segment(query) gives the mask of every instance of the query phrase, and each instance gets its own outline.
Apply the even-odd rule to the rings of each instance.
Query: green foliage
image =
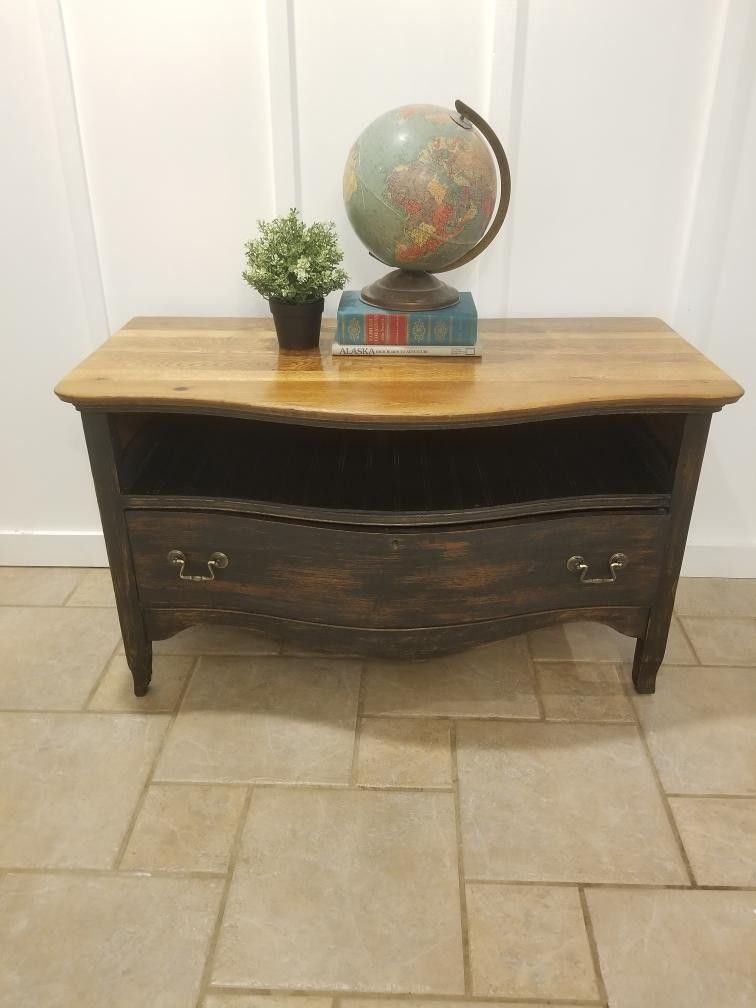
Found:
[[[286,216],[267,221],[258,221],[259,237],[244,244],[248,268],[243,274],[244,279],[265,298],[273,297],[292,303],[302,303],[318,299],[335,290],[343,288],[348,279],[347,273],[340,267],[343,257],[333,223],[316,222],[307,227],[301,219],[298,210],[292,208]]]

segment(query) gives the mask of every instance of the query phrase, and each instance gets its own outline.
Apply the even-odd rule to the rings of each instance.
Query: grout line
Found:
[[[250,787],[244,801],[230,852],[225,882],[219,903],[218,911],[215,924],[208,943],[205,962],[199,988],[196,1008],[202,1008],[210,983],[212,965],[220,933],[240,848],[244,829],[249,817],[252,798],[254,789]]]
[[[388,718],[407,721],[418,720],[427,720],[454,723],[474,723],[478,722],[488,724],[506,723],[525,724],[562,724],[567,723],[576,724],[626,726],[633,727],[637,725],[637,716],[633,710],[633,719],[629,720],[569,717],[562,718],[548,717],[543,719],[536,717],[489,716],[481,715],[409,715],[395,714],[375,715],[365,714],[362,719],[377,718],[381,719]]]
[[[169,733],[173,728],[174,724],[182,710],[187,695],[197,672],[202,662],[206,660],[206,656],[196,654],[190,662],[189,669],[185,682],[174,705],[172,722],[169,727]],[[192,656],[170,656],[173,657],[187,657],[192,658]]]
[[[117,708],[107,709],[93,709],[42,707],[0,707],[0,714],[36,714],[77,715],[83,713],[94,716],[171,716],[174,712],[173,708],[141,710]],[[515,724],[539,724],[541,719],[535,718],[429,715],[408,716],[384,715],[364,715],[364,719],[373,719],[427,720],[450,723]],[[231,784],[271,786],[353,787],[349,782],[313,782],[267,779],[232,780],[210,779],[168,779],[156,778],[155,782],[172,783]],[[545,724],[575,724],[619,727],[638,727],[638,720],[628,720],[566,717],[562,718],[546,718]],[[756,793],[686,793],[668,792],[673,797],[727,797],[756,798]],[[415,786],[385,786],[389,790],[450,790],[442,786]],[[632,685],[627,686],[626,696],[632,698],[635,694]],[[383,790],[383,785],[375,785]]]
[[[723,892],[756,893],[756,886],[718,885],[702,884],[695,887],[681,884],[608,882],[554,881],[527,881],[512,879],[466,878],[467,885],[482,885],[516,887],[548,887],[593,890],[607,889],[643,891]],[[99,868],[8,865],[1,865],[0,875],[45,875],[65,877],[75,876],[90,877],[137,877],[141,878],[158,877],[195,878],[199,879],[216,878],[226,878],[228,873],[197,870],[144,869],[122,869],[118,870]],[[468,995],[462,993],[448,997],[466,1001]],[[427,995],[432,1000],[436,1000],[440,995]],[[501,997],[493,997],[489,1000],[500,1001]],[[469,995],[479,1000],[481,995]],[[249,790],[254,791],[256,786],[250,785]],[[364,992],[358,992],[364,996],[369,996]]]
[[[78,579],[73,587],[67,595],[61,604],[63,607],[67,607],[69,601],[81,585],[87,572],[82,568],[78,573]]]
[[[623,723],[634,724],[637,728],[640,724],[638,712],[632,701],[630,693],[635,691],[631,673],[626,681],[623,672],[623,667],[626,663],[620,661],[614,662],[614,670],[617,681],[632,718],[632,720]],[[630,669],[633,667],[630,663]]]
[[[578,887],[578,892],[585,929],[592,959],[596,983],[598,991],[603,1003],[608,1004],[608,993],[601,969],[597,942],[595,936],[592,921],[583,887]]]
[[[105,677],[113,661],[117,655],[120,644],[115,644],[113,651],[105,662],[103,667],[98,675],[94,684],[90,690],[84,704],[80,710],[87,712],[89,710],[89,706]]]
[[[271,651],[242,653],[238,652],[201,652],[203,653],[184,651],[176,652],[161,650],[154,653],[154,657],[164,658],[169,657],[187,658],[194,659],[202,658],[206,659],[227,658],[235,658],[248,660],[259,658],[287,658],[293,656],[283,656]],[[125,652],[122,648],[118,653],[125,656]],[[162,643],[162,641],[153,643]]]
[[[167,780],[165,781],[153,779],[151,783],[163,787],[174,787],[178,788],[187,787],[213,787],[243,789],[253,786],[257,786],[257,782],[253,781],[227,781],[218,779],[212,780],[195,780],[191,779],[181,780]]]
[[[168,779],[154,778],[153,783],[164,785],[177,785],[188,784],[238,786],[253,787],[263,789],[280,789],[278,788],[309,790],[317,790],[362,791],[362,788],[354,787],[347,782],[316,782],[283,780],[257,779],[253,778],[244,780],[206,779],[198,779],[178,778]]]
[[[373,715],[365,714],[362,719],[394,719],[407,721],[428,720],[451,724],[455,722],[493,724],[541,724],[541,719],[533,717],[466,716],[428,715]],[[14,708],[5,708],[0,706],[0,713],[19,714],[55,714],[68,715],[85,713],[89,715],[156,716],[173,715],[173,709],[127,710],[117,708],[109,709],[88,709],[70,708],[66,709],[26,707]],[[553,724],[568,724],[603,725],[618,727],[637,727],[637,721],[606,720],[581,718],[568,718],[562,719],[548,718],[542,723]],[[243,781],[229,781],[213,779],[175,781],[183,783],[220,783],[253,784],[263,786],[285,786],[290,785],[305,786],[305,782],[279,781],[272,780],[266,781],[249,780]],[[324,787],[351,787],[351,783],[320,782],[311,786]],[[432,790],[440,788],[419,787],[412,790]],[[156,778],[156,782],[169,783],[174,781]]]
[[[450,749],[455,819],[455,829],[458,863],[458,876],[463,963],[465,995],[471,995],[473,990],[472,983],[471,957],[464,866],[458,768],[456,726],[453,721],[450,726]]]
[[[361,734],[362,714],[364,706],[365,683],[366,675],[363,661],[360,666],[360,673],[357,702],[355,716],[355,731],[353,743],[352,759],[350,773],[350,784],[353,786],[357,784],[359,748]]]
[[[538,723],[540,718],[532,715],[526,716],[475,715],[455,714],[441,715],[437,714],[415,713],[408,714],[397,711],[393,712],[389,711],[378,713],[366,713],[362,715],[363,719],[392,719],[409,721],[416,720],[425,720],[442,721],[451,723],[456,722],[482,721],[487,722],[496,721],[526,723]]]
[[[578,886],[587,889],[616,889],[639,890],[664,890],[690,892],[695,891],[723,891],[756,892],[756,887],[752,886],[720,885],[700,885],[692,886],[687,884],[677,883],[615,882],[594,882],[575,880],[566,881],[562,880],[533,880],[478,878],[467,878],[467,885],[474,885],[574,888]]]
[[[20,715],[31,714],[45,714],[59,716],[74,716],[85,714],[89,717],[112,717],[116,716],[127,717],[170,717],[173,712],[168,709],[142,711],[138,710],[114,709],[109,710],[72,708],[59,708],[51,707],[39,708],[35,707],[5,708],[0,707],[0,714]],[[216,781],[214,783],[224,783]]]
[[[532,653],[529,635],[525,633],[525,649],[527,660],[533,683],[534,692],[539,712],[539,720],[544,721],[546,720],[545,706],[542,694],[540,677],[537,665]]]
[[[388,792],[411,793],[432,793],[451,794],[454,790],[453,786],[438,786],[434,785],[422,786],[398,785],[388,785],[360,784],[350,788],[347,790]]]
[[[22,866],[3,866],[0,872],[24,875],[46,875],[66,877],[73,876],[119,878],[124,877],[147,878],[153,877],[166,878],[182,878],[205,879],[225,878],[227,873],[208,870],[190,869],[128,869],[120,870],[79,867],[66,868],[38,866],[34,867]]]
[[[666,815],[675,841],[677,846],[684,866],[692,887],[697,887],[697,881],[693,871],[669,801],[664,789],[647,739],[641,723],[637,727],[637,731],[646,756]]]
[[[752,622],[756,621],[756,615],[752,616],[742,616],[718,615],[686,613],[679,613],[675,609],[674,614],[677,619],[688,619],[705,620],[715,622],[719,621],[736,622]]]
[[[66,603],[64,607],[68,610],[114,610],[118,609],[114,603],[104,604],[94,604],[90,603],[74,604],[70,604]]]
[[[452,793],[453,786],[372,785],[354,785],[350,783],[314,782],[291,780],[263,780],[253,779],[243,780],[205,779],[167,779],[153,778],[151,783],[162,786],[174,786],[178,787],[192,785],[242,787],[254,787],[260,789],[280,789],[316,791],[321,790],[361,793],[368,791],[407,793]]]
[[[675,614],[672,615],[684,639],[688,644],[693,655],[699,666],[703,664],[693,644],[693,642],[688,632],[683,623],[682,619]]]
[[[545,723],[551,725],[564,725],[569,724],[598,726],[617,727],[637,727],[637,719],[606,718],[602,719],[578,719],[567,717],[548,717]]]
[[[145,801],[148,790],[152,784],[156,768],[177,717],[182,702],[193,676],[194,671],[200,659],[196,659],[191,668],[181,691],[179,698],[171,715],[168,724],[152,761],[142,789],[113,864],[114,870],[120,870],[121,864]]]
[[[544,998],[538,997],[520,997],[496,995],[473,995],[469,997],[463,993],[451,994],[417,993],[413,991],[404,991],[388,992],[384,990],[372,991],[363,989],[354,991],[311,988],[294,988],[276,987],[275,989],[243,986],[211,985],[208,989],[208,993],[216,993],[246,995],[276,995],[280,997],[308,998],[315,997],[332,997],[335,1004],[364,1000],[400,1001],[407,1004],[444,1002],[450,1005],[462,1005],[471,1000],[484,1004],[532,1005],[539,1008],[544,1005],[572,1008],[606,1008],[606,1002],[595,999]]]
[[[365,663],[365,657],[357,654],[342,653],[338,651],[329,652],[331,651],[319,650],[315,651],[302,649],[301,651],[290,650],[285,652],[279,652],[275,655],[282,658],[307,659],[346,662],[356,662]],[[281,647],[286,646],[286,640],[281,640]]]
[[[164,717],[172,715],[172,710],[168,709],[157,710],[153,709],[144,711],[119,709],[92,709],[70,708],[63,709],[54,707],[38,708],[33,707],[13,708],[6,708],[0,707],[0,714],[31,714],[68,715],[68,716],[85,714],[89,717],[106,716],[141,717],[145,716],[154,717]]]
[[[639,713],[633,699],[637,694],[632,678],[632,662],[617,662],[616,669],[622,690],[633,716],[633,722],[628,722],[640,727],[640,718]],[[627,669],[627,675],[625,675],[625,669]]]
[[[132,716],[140,717],[145,716],[171,716],[173,713],[173,707],[164,707],[162,708],[152,708],[142,711],[135,709],[113,708],[105,708],[87,709],[78,713],[96,714]],[[42,713],[66,713],[55,711],[45,711]],[[18,710],[6,712],[13,713],[22,713]],[[217,781],[214,783],[226,783]],[[27,709],[26,713],[31,713]]]
[[[65,600],[64,602],[56,604],[25,602],[8,602],[0,603],[0,608],[19,608],[44,609],[89,610],[99,610],[103,609],[110,610],[117,610],[114,603],[99,605],[86,604],[78,605],[68,605]],[[76,590],[77,585],[66,597],[67,600]]]
[[[694,793],[666,792],[667,798],[684,799],[742,799],[756,801],[756,793]]]
[[[536,663],[543,663],[550,664],[554,663],[565,664],[616,664],[620,662],[625,663],[632,664],[633,659],[632,655],[628,656],[600,657],[592,656],[576,657],[573,655],[569,657],[538,656],[533,659]]]

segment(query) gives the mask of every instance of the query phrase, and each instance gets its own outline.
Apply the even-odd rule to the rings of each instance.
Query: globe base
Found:
[[[434,275],[425,271],[400,269],[396,269],[387,274],[379,280],[363,288],[361,292],[361,300],[369,305],[392,311],[414,311],[436,310],[457,304],[459,300],[459,292],[453,287],[440,280]]]

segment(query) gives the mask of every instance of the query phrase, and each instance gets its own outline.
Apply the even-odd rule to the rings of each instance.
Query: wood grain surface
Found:
[[[442,423],[471,424],[586,413],[652,410],[713,411],[743,395],[741,387],[659,319],[640,318],[489,320],[480,323],[483,358],[332,358],[333,320],[325,321],[319,350],[304,352],[279,352],[271,319],[135,318],[65,377],[54,390],[60,398],[82,408],[114,410],[176,410],[325,423],[418,426]]]
[[[255,516],[138,510],[125,512],[141,603],[147,607],[230,609],[315,622],[377,628],[403,628],[464,623],[561,608],[607,606],[648,606],[653,599],[658,568],[666,539],[668,520],[665,514],[617,512],[586,513],[520,521],[492,522],[449,529],[385,530],[260,519]],[[217,550],[228,556],[228,565],[211,580],[182,581],[167,552],[177,549],[185,553],[188,575],[208,577],[207,559]],[[586,584],[566,566],[569,556],[584,555],[592,577],[602,578],[602,583]],[[628,560],[613,582],[608,580],[610,556],[623,552]]]

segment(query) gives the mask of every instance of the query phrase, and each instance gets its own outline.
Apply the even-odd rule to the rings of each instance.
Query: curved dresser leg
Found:
[[[148,691],[152,675],[152,643],[145,640],[142,644],[126,648],[126,654],[127,662],[133,678],[135,696],[140,697],[144,696]]]

